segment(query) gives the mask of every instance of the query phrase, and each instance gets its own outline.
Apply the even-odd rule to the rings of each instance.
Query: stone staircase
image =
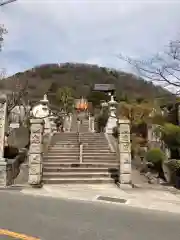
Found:
[[[117,181],[118,167],[118,162],[114,153],[111,153],[109,148],[108,143],[103,133],[99,133],[81,132],[78,137],[78,133],[58,133],[53,136],[51,144],[47,153],[43,159],[43,184],[59,184],[86,183],[90,184],[95,183],[113,183]],[[83,145],[83,152],[82,161],[80,164],[79,151],[79,138]]]
[[[43,156],[43,183],[46,184],[56,184],[68,182],[71,178],[71,168],[74,164],[76,165],[79,161],[79,149],[78,134],[76,133],[70,133],[66,132],[64,133],[56,133],[52,138],[52,140],[46,155]]]
[[[118,161],[116,155],[116,154],[111,152],[109,147],[108,142],[104,134],[105,133],[99,133],[83,132],[85,133],[80,133],[80,140],[83,144],[83,163],[86,164],[90,164],[90,168],[92,169],[92,174],[94,171],[94,175],[90,177],[92,177],[93,182],[101,183],[109,183],[116,182],[118,179]]]
[[[88,132],[89,128],[89,120],[87,119],[82,119],[82,122],[80,126],[80,132]]]

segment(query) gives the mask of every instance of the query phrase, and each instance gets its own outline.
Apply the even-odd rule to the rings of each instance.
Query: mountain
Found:
[[[64,86],[67,86],[73,89],[74,94],[77,99],[82,96],[87,97],[90,92],[94,87],[95,84],[114,84],[116,89],[116,93],[117,99],[126,99],[143,98],[147,100],[165,96],[170,96],[171,94],[162,88],[155,86],[150,82],[148,82],[132,74],[118,71],[113,69],[102,67],[95,65],[72,63],[66,63],[62,64],[46,64],[39,66],[35,67],[24,72],[17,73],[13,76],[9,77],[5,79],[0,81],[0,89],[12,90],[17,89],[21,86],[25,85],[28,80],[28,89],[29,97],[34,99],[38,99],[42,98],[43,94],[48,92],[51,97],[55,96],[57,89]]]

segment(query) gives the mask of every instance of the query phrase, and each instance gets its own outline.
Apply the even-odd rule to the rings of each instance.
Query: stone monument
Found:
[[[117,103],[114,99],[114,97],[115,96],[111,95],[111,99],[108,103],[109,109],[109,114],[110,112],[109,116],[106,126],[105,131],[106,133],[111,134],[113,133],[113,128],[117,126],[116,110]]]
[[[119,167],[120,165],[119,172],[119,178],[120,188],[122,185],[122,187],[126,186],[131,187],[132,182],[131,175],[131,152],[130,133],[130,124],[129,120],[120,119],[117,121],[118,125],[118,132],[119,132],[118,136],[118,140],[119,158]]]

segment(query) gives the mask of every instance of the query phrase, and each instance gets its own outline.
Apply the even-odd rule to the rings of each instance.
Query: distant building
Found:
[[[82,97],[81,99],[76,99],[75,102],[75,107],[78,111],[79,110],[83,111],[88,109],[88,103],[87,99],[86,99]]]

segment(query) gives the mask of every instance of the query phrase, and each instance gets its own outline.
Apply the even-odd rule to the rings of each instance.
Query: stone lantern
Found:
[[[111,134],[113,133],[113,128],[116,127],[117,123],[117,119],[116,114],[117,104],[118,104],[114,99],[114,97],[111,93],[110,97],[111,95],[111,98],[109,102],[108,101],[109,112],[109,116],[106,126],[106,130],[105,128],[106,133]]]

